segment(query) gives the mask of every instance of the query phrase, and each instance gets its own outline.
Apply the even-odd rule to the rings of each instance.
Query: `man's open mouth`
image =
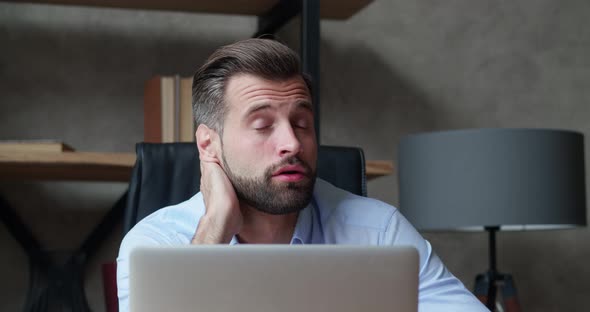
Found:
[[[273,178],[274,178],[288,182],[294,182],[299,181],[307,177],[308,175],[306,168],[300,165],[289,165],[282,167],[273,173]]]

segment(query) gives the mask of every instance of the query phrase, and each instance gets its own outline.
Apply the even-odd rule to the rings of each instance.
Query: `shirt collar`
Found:
[[[312,230],[313,226],[313,210],[312,203],[310,203],[304,209],[300,211],[298,217],[293,234],[290,244],[294,245],[303,244],[307,244],[311,243]],[[236,245],[240,244],[238,240],[236,235],[234,235],[231,240],[229,244],[232,245]]]
[[[311,243],[311,239],[313,223],[313,208],[311,203],[306,207],[300,211],[296,224],[291,242],[291,244],[307,244]]]

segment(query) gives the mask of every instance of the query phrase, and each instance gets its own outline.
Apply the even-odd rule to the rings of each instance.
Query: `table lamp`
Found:
[[[474,129],[438,132],[412,135],[403,138],[399,146],[399,195],[401,213],[419,230],[484,230],[489,232],[489,270],[484,274],[477,275],[475,292],[491,311],[495,311],[497,283],[512,281],[510,275],[498,273],[496,266],[495,233],[500,230],[529,230],[569,228],[586,225],[586,211],[584,149],[583,134],[569,131],[538,129]]]

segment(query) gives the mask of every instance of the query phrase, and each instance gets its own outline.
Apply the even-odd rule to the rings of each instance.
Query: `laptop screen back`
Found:
[[[276,312],[328,311],[347,312],[369,311],[374,312],[417,312],[418,280],[418,255],[415,249],[408,247],[313,245],[298,246],[282,245],[252,245],[230,246],[198,246],[151,248],[138,248],[132,252],[130,263],[130,312],[173,311],[233,312],[237,311]]]

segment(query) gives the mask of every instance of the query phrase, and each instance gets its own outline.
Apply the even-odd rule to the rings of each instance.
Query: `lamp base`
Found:
[[[489,271],[483,274],[477,274],[475,282],[474,293],[477,298],[493,312],[521,312],[522,310],[518,300],[517,293],[514,281],[510,274],[501,274],[493,271]]]

